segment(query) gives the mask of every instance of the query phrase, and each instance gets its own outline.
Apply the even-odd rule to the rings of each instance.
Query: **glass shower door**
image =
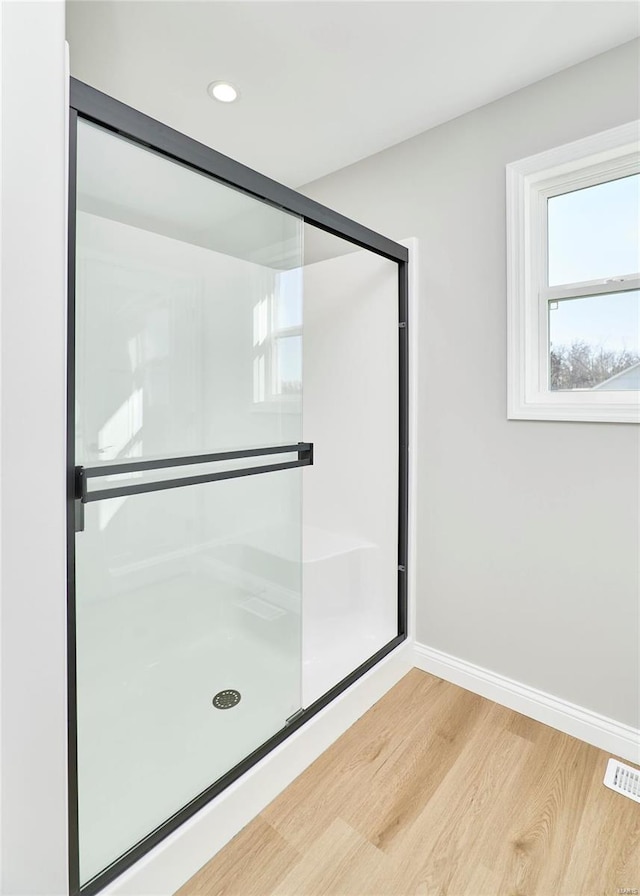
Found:
[[[301,468],[312,462],[312,447],[302,442],[302,232],[300,220],[90,123],[79,121],[77,146],[75,447],[76,455],[76,649],[79,846],[81,884],[86,883],[280,731],[301,705]]]

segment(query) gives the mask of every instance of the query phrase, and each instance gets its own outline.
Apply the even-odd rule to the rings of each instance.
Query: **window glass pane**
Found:
[[[550,389],[557,390],[591,389],[613,391],[640,390],[640,290],[549,302],[550,374]]]
[[[275,322],[276,329],[281,329],[293,327],[298,327],[302,325],[302,267],[280,272],[277,276],[275,300],[276,307]]]
[[[640,271],[640,175],[634,175],[548,199],[548,274],[550,286],[632,274]]]
[[[302,388],[302,335],[279,337],[276,342],[276,359],[274,391],[276,395],[295,395],[300,393]]]

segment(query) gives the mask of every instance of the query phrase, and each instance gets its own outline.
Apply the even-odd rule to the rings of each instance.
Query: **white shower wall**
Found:
[[[222,451],[251,446],[294,443],[300,440],[300,411],[285,415],[263,413],[253,402],[253,312],[257,300],[274,288],[276,270],[81,211],[79,215],[78,288],[84,299],[78,303],[77,342],[80,351],[92,354],[90,361],[78,356],[76,411],[78,421],[77,462],[89,466],[111,461],[120,455],[154,457]],[[214,513],[208,512],[199,488],[184,488],[173,512],[181,512],[185,543],[193,545],[194,533],[203,545],[232,538],[251,543],[258,533],[287,518],[300,497],[296,477],[275,475],[237,481],[232,500],[225,497],[223,488]],[[161,517],[136,516],[135,502],[129,501],[130,527],[144,526],[149,534],[149,544],[158,544]],[[127,499],[104,502],[105,524]],[[172,532],[172,558],[158,557],[159,563],[176,561],[176,531]],[[127,554],[127,529],[120,526],[123,556]],[[300,540],[289,525],[285,539]],[[251,531],[247,531],[247,506],[251,506]],[[289,553],[296,555],[295,543]]]
[[[195,543],[201,545],[204,564],[216,567],[216,573],[266,603],[257,613],[279,605],[295,611],[299,598],[299,557],[303,559],[302,640],[302,706],[310,704],[396,635],[398,426],[397,268],[393,263],[363,250],[309,264],[304,267],[304,383],[302,403],[289,399],[286,407],[265,408],[254,401],[253,322],[256,300],[274,290],[279,270],[80,211],[79,286],[85,297],[78,310],[78,344],[105,355],[87,366],[87,381],[80,379],[77,402],[81,434],[77,446],[78,461],[88,465],[107,461],[135,442],[138,431],[144,432],[144,455],[184,454],[299,441],[302,412],[304,439],[315,443],[315,464],[302,473],[272,474],[235,481],[232,491],[218,485],[215,506],[196,488],[186,488],[174,499],[171,550],[157,552],[162,542],[162,515],[150,515],[141,502],[128,502],[129,525],[117,527],[122,564],[117,576],[125,588],[134,576],[137,585],[146,585],[192,562]],[[144,399],[130,395],[130,369],[136,355],[144,370]],[[129,533],[142,527],[147,534],[148,553],[131,556]],[[132,326],[128,356],[113,357],[113,346],[121,345],[124,314]],[[99,564],[86,563],[86,576],[98,573],[92,594],[99,596]],[[163,382],[162,359],[171,354],[172,381]],[[98,505],[105,518],[118,511],[117,500]],[[291,520],[297,519],[302,482],[302,532]],[[182,528],[183,552],[175,535]],[[83,400],[82,383],[93,399]]]
[[[363,250],[306,265],[304,269],[305,332],[304,355],[303,430],[305,440],[314,441],[316,464],[305,472],[303,479],[303,664],[303,698],[306,706],[397,635],[398,493],[398,324],[397,265]]]

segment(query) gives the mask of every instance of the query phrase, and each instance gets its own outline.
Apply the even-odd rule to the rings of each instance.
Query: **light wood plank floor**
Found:
[[[640,805],[602,786],[608,754],[428,674],[414,669],[372,708],[179,891],[178,896],[419,896],[615,896],[624,888],[640,888]]]

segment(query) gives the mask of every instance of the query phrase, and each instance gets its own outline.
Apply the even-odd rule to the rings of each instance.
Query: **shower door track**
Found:
[[[68,726],[69,896],[92,896],[124,872],[331,702],[407,638],[409,381],[408,368],[408,248],[342,215],[72,78],[70,89],[69,140],[68,273],[67,412],[67,560]],[[308,443],[210,455],[205,455],[84,468],[76,467],[74,420],[75,392],[75,320],[76,158],[78,117],[88,121],[277,208],[299,216],[303,222],[397,263],[398,272],[398,519],[397,634],[389,642],[308,707],[288,718],[283,728],[83,886],[79,876],[76,682],[75,533],[85,502],[121,494],[253,474],[313,463],[313,446]],[[88,478],[279,453],[298,453],[297,461],[209,474],[207,479],[198,477],[122,486],[115,489],[87,491]],[[353,460],[366,446],[345,444],[345,450]]]

